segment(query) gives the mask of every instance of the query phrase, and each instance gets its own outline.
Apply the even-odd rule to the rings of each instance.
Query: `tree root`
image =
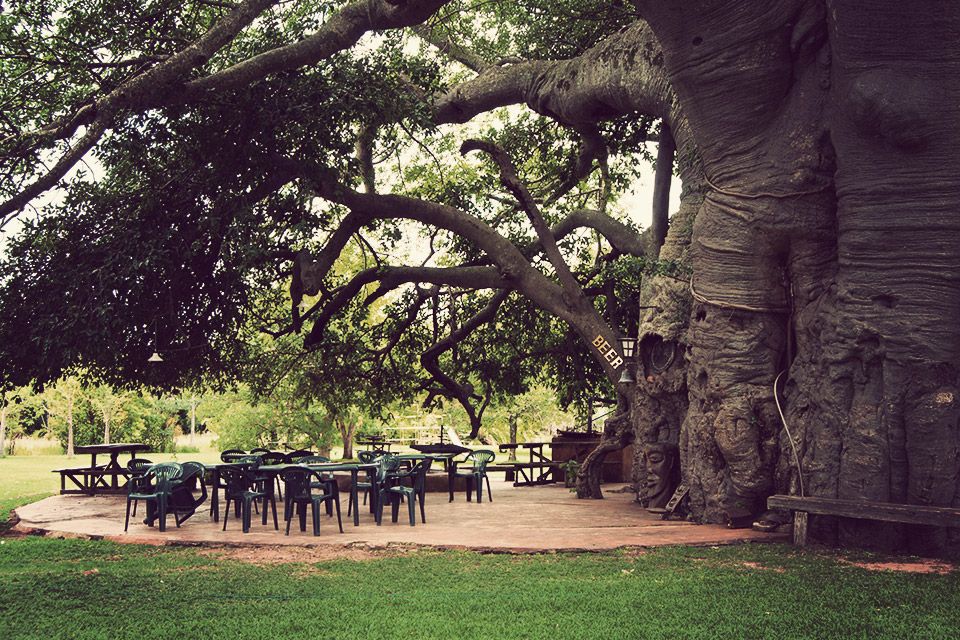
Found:
[[[576,483],[577,498],[603,499],[601,485],[604,458],[611,452],[621,450],[632,442],[634,434],[630,420],[629,405],[621,395],[618,405],[618,412],[613,416],[604,422],[604,428],[601,440],[597,447],[587,455],[578,472]]]

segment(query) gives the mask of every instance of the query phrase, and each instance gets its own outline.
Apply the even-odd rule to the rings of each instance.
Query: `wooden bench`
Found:
[[[807,541],[808,514],[825,515],[866,520],[870,520],[947,527],[960,527],[960,509],[943,507],[818,497],[806,497],[782,495],[776,495],[768,497],[767,504],[769,509],[782,509],[794,511],[793,543],[799,546],[805,546]]]
[[[126,483],[130,474],[124,469],[107,469],[102,464],[95,467],[82,467],[54,469],[53,473],[59,473],[61,482],[60,494],[78,494],[93,495],[97,493],[109,493],[126,492]],[[75,487],[67,488],[67,480],[71,481]],[[119,482],[122,477],[123,483]],[[117,486],[116,491],[113,486]]]
[[[546,461],[538,461],[536,462],[511,462],[488,465],[486,471],[505,471],[505,481],[514,481],[514,486],[529,486],[554,483],[558,481],[556,470],[562,467],[561,463]]]

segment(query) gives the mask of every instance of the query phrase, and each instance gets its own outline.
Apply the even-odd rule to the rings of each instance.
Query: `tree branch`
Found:
[[[454,42],[451,38],[442,36],[435,27],[424,23],[412,27],[413,31],[422,39],[453,60],[478,73],[482,71],[490,65],[473,51]]]
[[[378,289],[366,298],[365,304],[369,304],[389,291],[408,283],[429,283],[439,285],[448,285],[476,289],[491,289],[510,288],[511,283],[503,278],[495,267],[459,267],[443,268],[390,266],[364,270],[357,274],[345,285],[337,290],[323,305],[305,341],[305,346],[310,347],[318,344],[327,325],[334,315],[346,306],[366,286],[375,282],[380,282]]]
[[[661,47],[647,24],[640,20],[626,29],[605,39],[577,58],[561,61],[542,60],[522,62],[504,67],[488,67],[475,78],[457,85],[434,105],[435,120],[440,123],[463,123],[480,114],[502,106],[525,103],[534,111],[570,126],[592,125],[600,121],[637,112],[672,120],[679,115],[679,108],[663,68]]]
[[[457,400],[468,415],[471,426],[470,438],[476,438],[481,424],[482,414],[486,401],[479,410],[472,403],[473,389],[470,385],[457,383],[440,368],[439,359],[443,353],[453,348],[479,327],[490,322],[494,319],[499,308],[509,295],[510,290],[502,290],[495,293],[485,307],[444,338],[436,343],[421,355],[420,361],[425,370],[443,387],[447,396]]]

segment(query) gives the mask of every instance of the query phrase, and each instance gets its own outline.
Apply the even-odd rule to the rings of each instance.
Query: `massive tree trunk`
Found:
[[[798,339],[805,344],[792,368],[788,422],[800,432],[803,445],[802,465],[808,494],[956,507],[960,464],[958,457],[958,386],[960,289],[956,266],[960,257],[960,188],[956,172],[957,150],[960,146],[960,9],[929,1],[904,5],[889,0],[875,3],[829,2],[829,25],[832,50],[831,137],[837,156],[837,266],[835,279],[798,322]],[[871,539],[884,548],[899,547],[908,539],[914,552],[957,551],[957,535],[949,541],[943,531],[908,531],[903,527],[871,527],[870,535],[848,522],[838,531],[843,541]],[[831,527],[818,527],[819,534],[831,537],[838,532]]]
[[[959,407],[957,316],[960,315],[960,282],[955,274],[960,245],[956,212],[960,193],[953,165],[960,144],[960,12],[930,1],[907,7],[891,0],[875,3],[798,1],[687,3],[670,11],[656,3],[637,2],[663,44],[667,69],[704,160],[710,188],[694,227],[692,257],[694,303],[687,340],[689,341],[689,409],[680,435],[685,480],[691,485],[692,512],[706,521],[740,521],[763,508],[763,499],[773,491],[942,505],[957,504]],[[771,395],[778,372],[790,370],[783,398],[787,420],[799,445],[800,478]],[[913,536],[915,550],[942,550],[948,541],[942,532]],[[902,531],[889,526],[839,530],[844,540],[871,530],[895,544]],[[814,529],[829,536],[837,532],[828,524]]]

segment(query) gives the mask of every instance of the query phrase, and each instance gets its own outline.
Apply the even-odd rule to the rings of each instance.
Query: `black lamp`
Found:
[[[625,360],[619,381],[619,383],[631,383],[636,381],[632,374],[633,357],[635,352],[636,344],[636,339],[631,337],[620,337],[619,340],[622,353]]]

